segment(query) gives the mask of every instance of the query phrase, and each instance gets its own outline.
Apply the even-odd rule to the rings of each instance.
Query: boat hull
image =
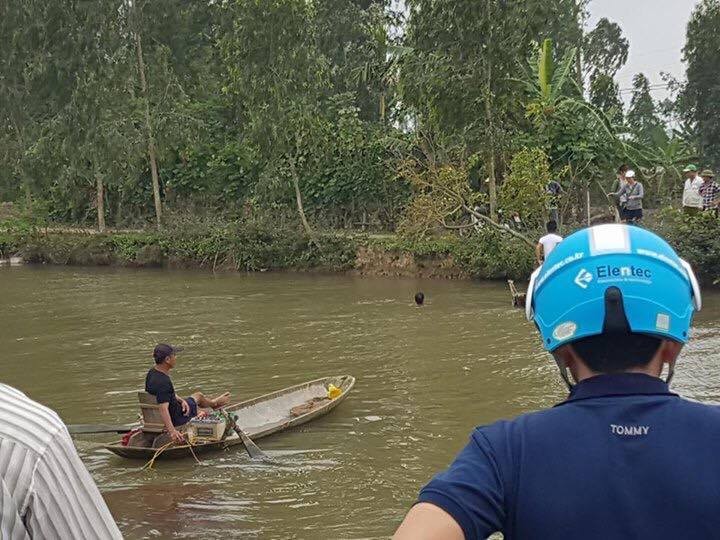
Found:
[[[237,423],[252,440],[258,440],[284,430],[304,424],[327,414],[345,400],[355,383],[354,377],[346,375],[318,379],[290,387],[249,400],[228,406],[224,409],[238,416]],[[235,432],[222,441],[198,444],[192,447],[192,452],[188,445],[168,448],[158,455],[156,459],[178,459],[191,457],[193,453],[198,454],[216,451],[242,444],[240,437]],[[123,458],[149,460],[155,455],[156,449],[137,446],[124,446],[118,441],[103,447]],[[320,405],[304,414],[293,416],[290,411],[294,407],[305,404],[309,400],[326,397],[328,384],[333,384],[343,392],[334,399]]]

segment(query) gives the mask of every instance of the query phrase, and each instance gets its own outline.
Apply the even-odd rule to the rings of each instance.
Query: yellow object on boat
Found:
[[[334,399],[338,397],[342,394],[342,390],[331,383],[328,387],[328,398],[333,399]]]

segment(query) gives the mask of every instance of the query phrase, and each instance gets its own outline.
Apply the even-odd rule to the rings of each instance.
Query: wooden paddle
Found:
[[[250,438],[237,424],[237,417],[231,413],[223,410],[223,412],[233,424],[231,424],[233,429],[241,439],[251,459],[256,460],[271,461],[269,457],[253,442]]]
[[[70,434],[91,434],[114,433],[126,433],[139,426],[138,424],[116,425],[106,425],[84,424],[78,424],[74,425],[68,425],[67,428]]]

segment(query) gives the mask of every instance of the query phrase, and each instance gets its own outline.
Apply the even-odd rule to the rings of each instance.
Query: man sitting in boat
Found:
[[[175,428],[181,426],[197,416],[203,417],[206,413],[198,408],[209,408],[216,409],[227,404],[230,398],[230,393],[226,392],[213,399],[208,399],[200,392],[195,392],[188,397],[183,399],[176,395],[169,373],[176,365],[176,356],[182,349],[166,344],[158,344],[155,348],[153,354],[155,365],[147,373],[145,384],[145,391],[155,397],[158,404],[162,405],[160,411],[167,430],[174,442],[182,442],[185,436]]]

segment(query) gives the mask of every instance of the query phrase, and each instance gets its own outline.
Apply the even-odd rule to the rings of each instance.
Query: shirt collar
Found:
[[[560,404],[586,399],[605,397],[637,395],[655,395],[678,396],[670,391],[668,385],[660,378],[640,373],[620,373],[618,374],[604,374],[585,379],[574,386],[567,400]]]

